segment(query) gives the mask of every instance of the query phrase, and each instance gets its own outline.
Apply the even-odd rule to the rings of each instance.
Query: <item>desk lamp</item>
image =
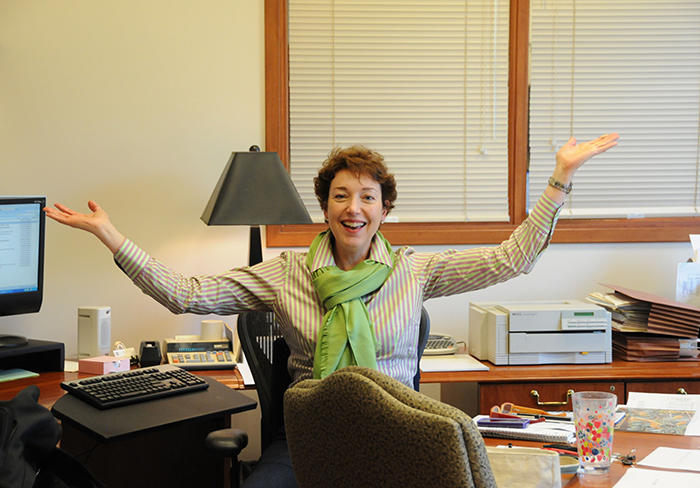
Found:
[[[258,146],[251,146],[249,152],[233,152],[217,184],[201,217],[207,225],[250,225],[249,266],[262,262],[262,249],[259,225],[304,224],[311,224],[312,220],[307,211],[288,173],[276,152],[261,152]]]

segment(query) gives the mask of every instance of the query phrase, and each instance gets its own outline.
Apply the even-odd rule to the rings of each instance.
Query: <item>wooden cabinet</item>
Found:
[[[566,410],[572,410],[571,398],[569,392],[580,391],[602,391],[614,393],[618,396],[618,403],[622,403],[625,392],[625,386],[623,382],[572,382],[561,383],[546,383],[542,382],[507,384],[485,384],[479,386],[479,413],[488,413],[492,406],[508,401],[517,405],[542,409],[547,411]]]
[[[421,382],[441,382],[441,400],[463,410],[470,415],[487,414],[491,407],[506,402],[549,410],[571,410],[571,403],[567,391],[603,391],[616,393],[619,403],[626,403],[629,391],[644,392],[700,394],[700,362],[680,362],[642,363],[614,360],[611,364],[587,365],[543,365],[521,366],[494,366],[487,362],[490,371],[435,373],[422,373]]]

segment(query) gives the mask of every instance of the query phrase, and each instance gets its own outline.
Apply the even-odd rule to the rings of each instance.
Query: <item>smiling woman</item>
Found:
[[[418,252],[409,247],[394,249],[378,229],[396,200],[396,185],[378,153],[361,147],[333,150],[315,180],[317,195],[329,227],[316,236],[307,252],[286,251],[274,258],[250,267],[232,269],[216,275],[183,276],[147,254],[116,229],[103,209],[94,201],[89,202],[90,214],[82,214],[62,205],[45,209],[47,216],[60,223],[92,233],[111,250],[118,265],[142,291],[175,313],[230,315],[252,310],[273,312],[290,350],[289,374],[296,381],[311,378],[322,378],[343,367],[355,364],[376,369],[411,387],[418,367],[418,340],[423,303],[429,299],[479,290],[529,272],[549,243],[568,186],[577,169],[592,157],[615,146],[619,135],[607,134],[592,141],[577,144],[573,138],[558,151],[552,180],[528,218],[499,246],[446,251],[438,253]],[[296,486],[283,432],[274,445],[269,447],[245,487]]]

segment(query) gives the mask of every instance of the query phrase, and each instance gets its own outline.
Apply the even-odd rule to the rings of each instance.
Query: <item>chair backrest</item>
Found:
[[[282,336],[279,326],[275,320],[273,312],[249,312],[239,315],[237,328],[242,347],[255,382],[261,411],[261,450],[265,450],[283,425],[283,394],[292,381],[287,368],[287,362],[290,351]]]
[[[452,487],[495,488],[496,484],[483,440],[471,418],[459,410],[423,395],[376,370],[354,366],[341,369],[321,380],[304,380],[288,390],[284,396],[286,434],[295,475],[301,488],[376,486],[387,487],[416,488],[429,486]]]
[[[248,312],[239,315],[237,328],[242,348],[247,359],[256,385],[261,411],[261,449],[264,451],[284,423],[283,406],[283,395],[292,380],[288,372],[287,364],[290,351],[282,336],[279,326],[271,312]],[[419,328],[418,359],[420,360],[428,338],[430,327],[430,320],[427,311],[423,307]],[[418,368],[414,380],[414,388],[418,391],[420,382],[420,369]]]
[[[418,355],[418,365],[416,374],[413,381],[415,390],[419,392],[420,386],[420,362],[427,343],[430,330],[430,319],[427,311],[423,306],[422,310],[419,328]]]

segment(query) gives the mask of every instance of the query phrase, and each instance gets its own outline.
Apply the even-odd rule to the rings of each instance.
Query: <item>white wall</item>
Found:
[[[149,252],[185,274],[211,273],[247,263],[247,228],[206,226],[198,219],[231,151],[245,150],[252,144],[264,145],[263,1],[249,0],[167,0],[99,2],[84,0],[44,1],[0,0],[0,194],[45,194],[50,202],[60,202],[83,211],[89,198],[101,203],[120,230]],[[39,314],[0,318],[0,331],[64,342],[69,356],[77,353],[77,306],[107,305],[112,307],[112,338],[137,347],[142,340],[159,340],[179,334],[198,333],[201,316],[174,316],[137,291],[113,263],[109,252],[91,235],[48,221],[44,306]],[[434,328],[466,340],[468,301],[584,298],[592,290],[607,290],[597,283],[613,283],[674,298],[675,265],[691,255],[689,243],[551,245],[531,275],[479,292],[427,302]],[[266,257],[278,254],[281,249],[266,249]],[[419,247],[423,250],[440,250],[436,247]]]
[[[0,195],[45,194],[49,202],[59,202],[85,212],[87,199],[94,199],[107,210],[116,226],[145,249],[185,273],[210,273],[247,263],[247,227],[208,227],[199,219],[209,196],[232,151],[246,150],[252,144],[264,145],[263,2],[251,0],[209,0],[193,2],[185,0],[125,0],[117,2],[0,0]],[[201,317],[171,315],[135,289],[112,261],[110,252],[90,235],[47,220],[45,299],[40,314],[0,318],[0,332],[21,333],[32,338],[65,342],[67,355],[77,354],[77,307],[83,305],[107,305],[112,307],[112,338],[137,347],[142,340],[158,340],[178,334],[197,333]]]

